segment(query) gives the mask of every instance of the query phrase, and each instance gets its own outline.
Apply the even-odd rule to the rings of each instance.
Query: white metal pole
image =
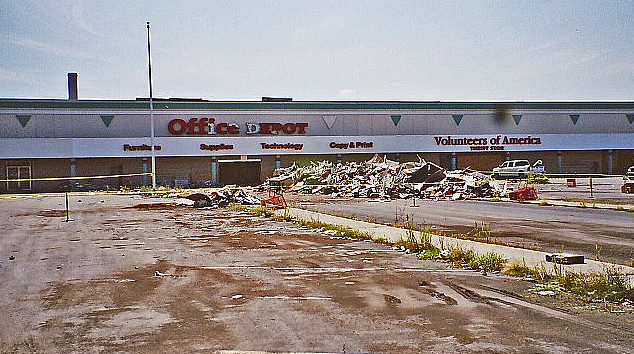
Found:
[[[151,57],[150,34],[150,22],[148,21],[146,22],[147,32],[148,60],[148,67],[149,89],[149,97],[150,119],[150,136],[151,154],[152,188],[155,189],[156,187],[156,160],[154,142],[154,126],[153,103],[152,81],[151,64]]]

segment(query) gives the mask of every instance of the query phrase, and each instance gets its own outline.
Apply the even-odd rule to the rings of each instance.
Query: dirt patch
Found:
[[[37,214],[36,215],[44,217],[65,217],[67,212],[65,211],[67,210],[44,210],[37,212]]]
[[[170,210],[183,209],[184,207],[175,203],[145,203],[141,204],[138,204],[128,208],[132,208],[142,210]]]

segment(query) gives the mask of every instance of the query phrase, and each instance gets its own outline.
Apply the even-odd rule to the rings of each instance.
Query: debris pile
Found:
[[[439,183],[425,190],[421,194],[421,198],[439,199],[449,199],[454,200],[467,199],[475,197],[499,197],[505,195],[504,191],[500,187],[499,183],[488,176],[479,172],[466,169],[464,170],[457,170],[446,173],[446,178]]]
[[[192,194],[185,197],[187,199],[193,201],[193,207],[213,207],[224,206],[230,203],[234,203],[246,205],[260,205],[261,203],[259,198],[251,194],[244,189],[239,188],[235,186],[225,186],[224,188],[209,192],[208,194],[198,193]]]
[[[292,166],[275,170],[272,177],[267,182],[270,187],[290,187],[289,191],[314,194],[319,193],[339,196],[377,198],[404,199],[412,197],[438,199],[450,199],[455,200],[476,197],[497,197],[503,194],[499,184],[486,175],[476,171],[462,170],[448,172],[436,164],[420,159],[416,162],[408,162],[400,163],[376,155],[371,159],[364,162],[348,162],[344,164],[334,164],[329,161],[313,162],[309,165],[304,167]]]

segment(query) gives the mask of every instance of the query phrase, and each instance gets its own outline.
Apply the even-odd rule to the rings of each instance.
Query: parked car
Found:
[[[629,167],[627,172],[626,175],[628,179],[633,180],[634,180],[634,165],[630,167]]]
[[[543,164],[541,160],[536,161],[532,166],[528,160],[512,160],[504,162],[499,166],[493,169],[493,178],[499,179],[500,178],[520,178],[524,177],[530,173],[544,173],[545,171]]]

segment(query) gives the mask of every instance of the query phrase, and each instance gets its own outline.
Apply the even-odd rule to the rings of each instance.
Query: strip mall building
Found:
[[[328,159],[334,161],[365,160],[378,153],[400,162],[416,160],[420,157],[449,169],[473,168],[487,171],[509,159],[542,160],[548,173],[587,173],[624,174],[628,166],[634,164],[634,102],[381,102],[215,101],[168,99],[154,101],[155,148],[157,183],[163,185],[183,185],[211,181],[216,184],[243,184],[258,183],[271,174],[274,168]],[[75,87],[68,100],[0,99],[0,192],[57,190],[62,182],[37,179],[52,177],[137,174],[151,172],[151,123],[148,100],[77,100]],[[147,184],[151,179],[146,175],[92,180],[93,185],[136,186]],[[7,179],[36,179],[32,181],[11,182]]]

